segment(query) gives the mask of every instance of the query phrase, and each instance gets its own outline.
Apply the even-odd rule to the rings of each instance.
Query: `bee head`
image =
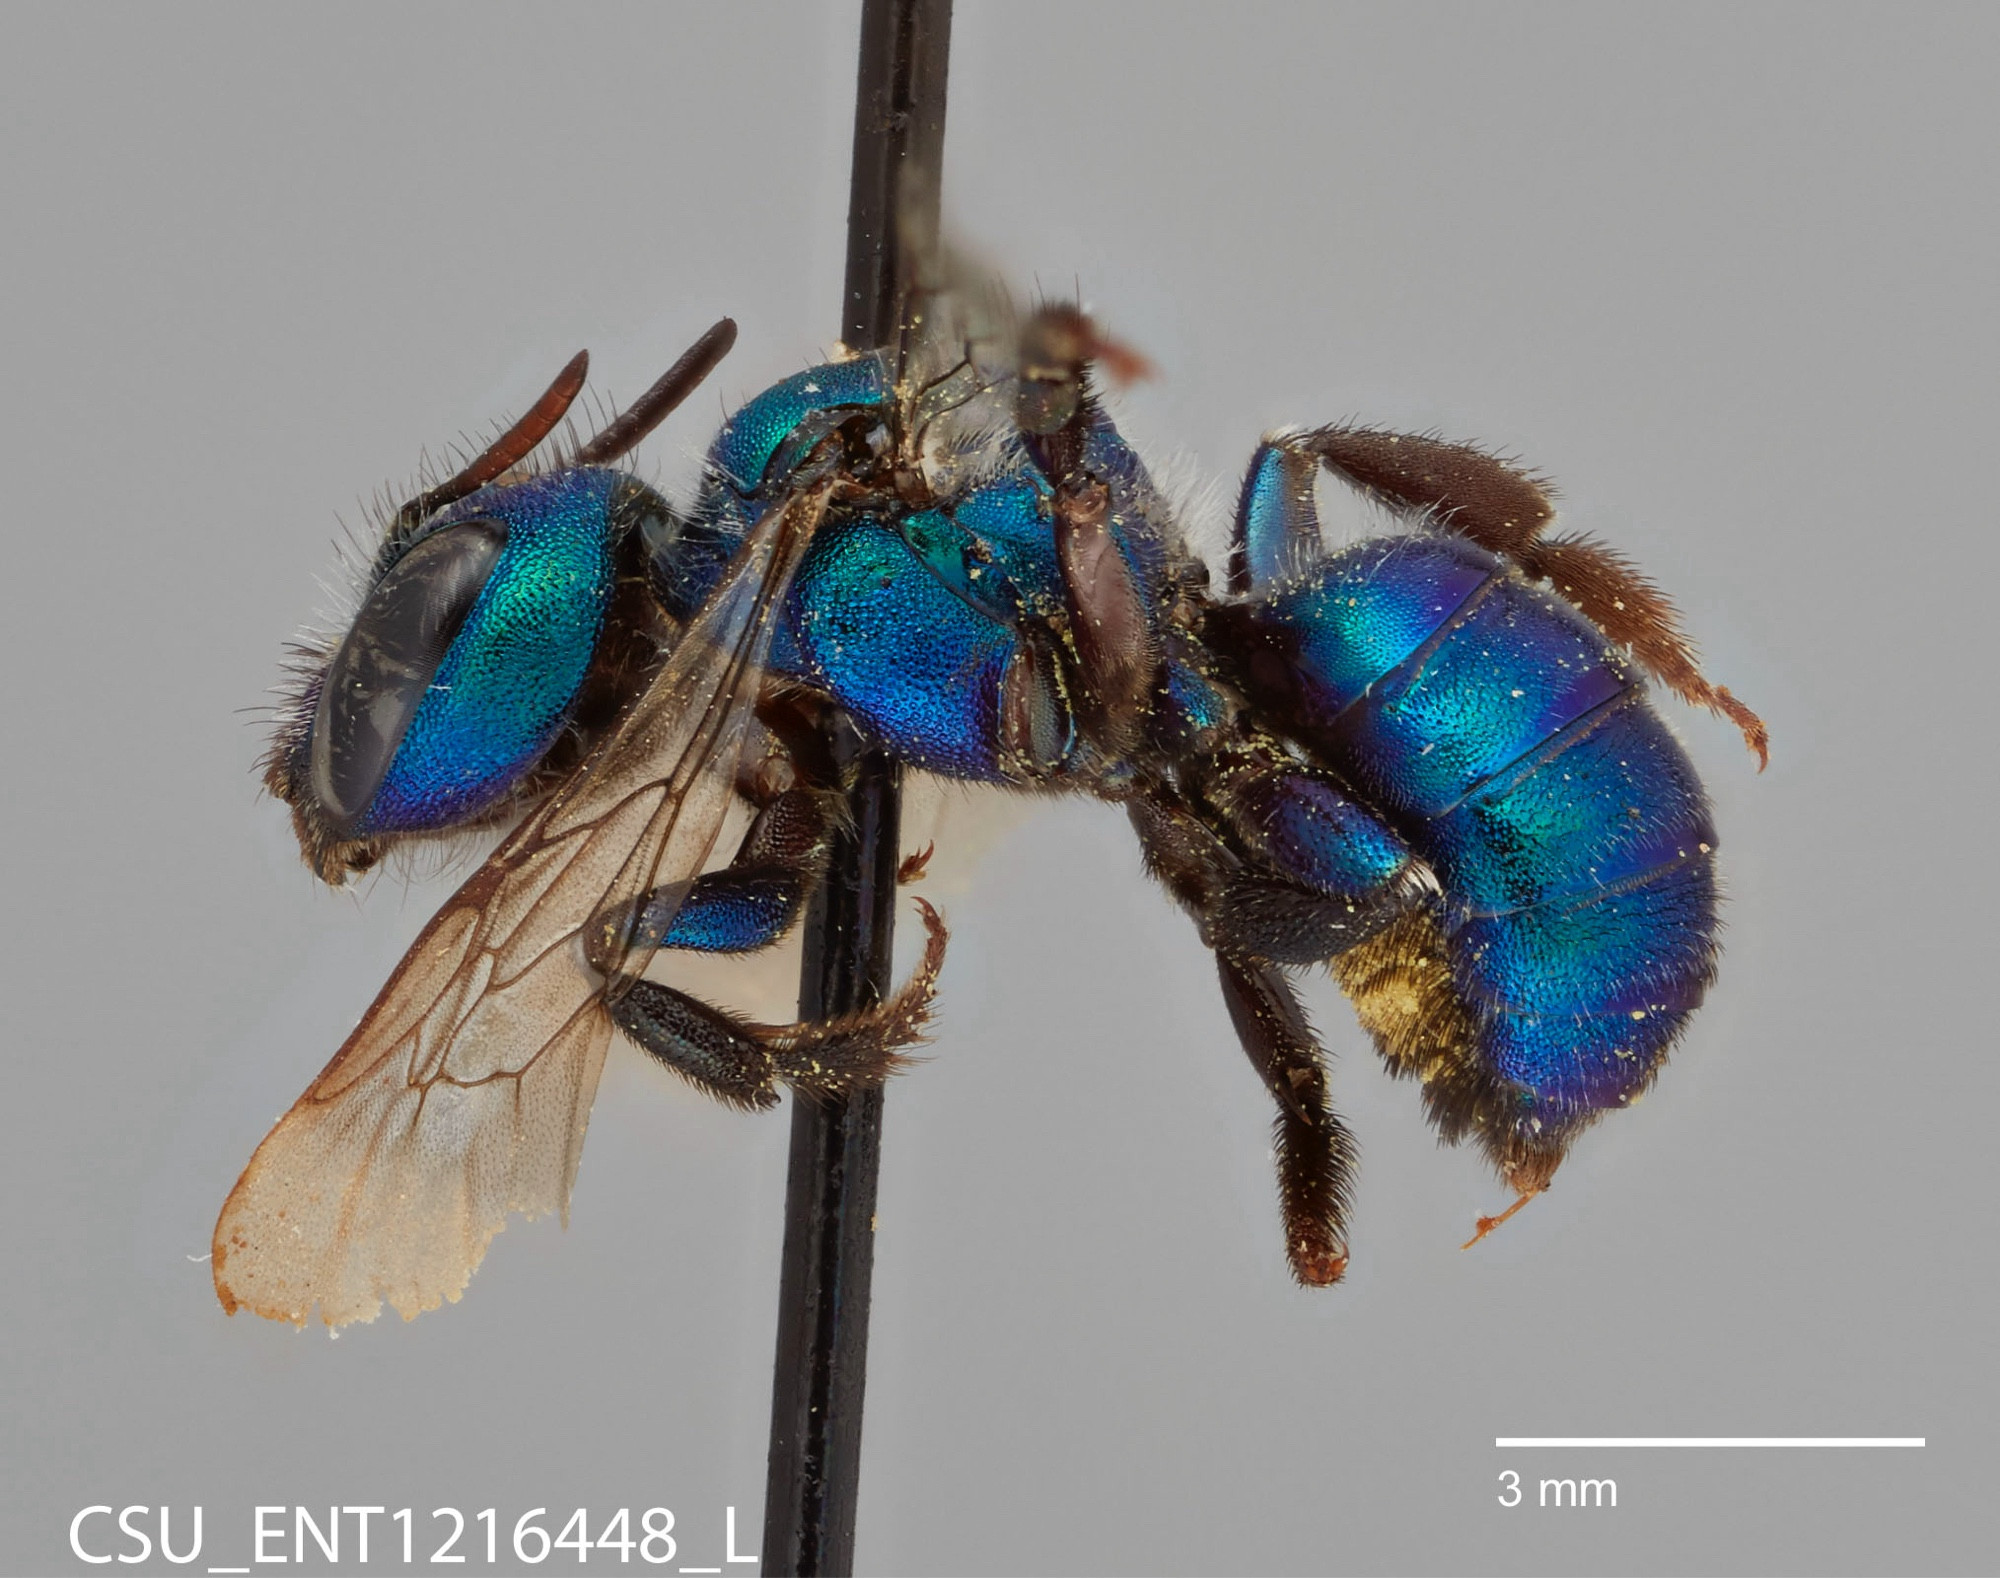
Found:
[[[565,728],[596,652],[615,583],[615,500],[628,480],[602,468],[573,468],[475,493],[423,523],[393,555],[384,554],[350,628],[306,682],[267,762],[267,787],[292,807],[303,854],[318,875],[332,882],[372,865],[401,836],[479,825],[503,811]]]

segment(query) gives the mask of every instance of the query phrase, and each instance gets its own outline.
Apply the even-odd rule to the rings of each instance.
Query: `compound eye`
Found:
[[[507,528],[497,520],[477,519],[449,526],[422,540],[393,565],[374,588],[327,668],[311,729],[309,779],[312,793],[337,835],[354,835],[392,766],[409,725],[445,655],[489,577],[506,542]]]

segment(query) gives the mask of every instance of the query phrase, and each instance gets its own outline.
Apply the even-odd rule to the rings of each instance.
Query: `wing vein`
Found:
[[[827,507],[833,483],[821,474],[772,505],[751,529],[716,587],[651,681],[582,764],[459,889],[421,933],[354,1031],[253,1156],[217,1220],[212,1267],[222,1304],[302,1324],[314,1307],[329,1326],[374,1317],[385,1299],[407,1317],[457,1297],[510,1213],[565,1215],[611,1024],[604,1003],[642,974],[686,889],[710,856],[731,802],[761,675],[792,578]]]

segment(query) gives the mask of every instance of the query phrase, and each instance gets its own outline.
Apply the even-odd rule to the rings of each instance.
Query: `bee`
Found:
[[[1715,831],[1694,769],[1646,698],[1645,676],[1733,721],[1762,761],[1763,723],[1701,673],[1668,599],[1611,550],[1545,533],[1554,512],[1541,480],[1474,447],[1356,427],[1282,432],[1259,445],[1242,487],[1222,586],[1187,546],[1168,502],[1102,407],[1097,382],[1139,375],[1145,363],[1072,305],[1033,312],[1004,353],[936,335],[927,355],[853,354],[786,379],[744,405],[713,440],[695,500],[684,511],[616,465],[727,353],[735,325],[718,323],[635,406],[567,455],[527,468],[584,384],[580,355],[529,413],[457,474],[394,512],[347,635],[311,658],[266,763],[313,871],[338,882],[409,841],[520,819],[428,925],[338,1053],[254,1154],[217,1222],[212,1270],[222,1305],[292,1322],[373,1319],[384,1299],[408,1318],[458,1296],[507,1217],[564,1211],[612,1030],[719,1100],[751,1109],[881,1081],[925,1033],[947,933],[927,903],[924,958],[888,1003],[828,1024],[760,1025],[646,976],[660,950],[747,954],[785,935],[824,868],[843,785],[826,728],[837,717],[914,769],[1031,792],[1088,794],[1126,807],[1147,869],[1191,916],[1212,952],[1236,1036],[1275,1100],[1279,1194],[1290,1269],[1307,1286],[1343,1275],[1354,1151],[1289,972],[1328,964],[1393,1073],[1418,1079],[1441,1137],[1476,1140],[1523,1203],[1545,1187],[1578,1133],[1646,1089],[1715,971]],[[1314,498],[1325,472],[1400,513],[1407,532],[1329,550]],[[730,862],[708,869],[735,806],[753,818]]]

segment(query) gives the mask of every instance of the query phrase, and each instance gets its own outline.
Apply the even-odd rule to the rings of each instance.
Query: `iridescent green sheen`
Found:
[[[507,529],[506,547],[409,724],[401,748],[360,830],[378,832],[445,826],[475,816],[504,797],[545,752],[563,726],[593,657],[613,581],[606,508],[618,475],[608,470],[578,469],[476,493],[441,516],[431,529],[470,519],[496,520]]]
[[[780,448],[814,414],[852,406],[880,406],[887,397],[887,377],[880,358],[872,355],[818,366],[778,383],[745,404],[722,429],[711,448],[710,465],[740,493],[751,493],[767,482],[766,473]]]
[[[1683,750],[1643,700],[1627,664],[1593,625],[1552,591],[1528,585],[1491,554],[1460,539],[1438,536],[1363,542],[1333,555],[1247,609],[1247,621],[1285,662],[1269,701],[1288,710],[1315,758],[1335,767],[1407,836],[1445,887],[1444,933],[1455,985],[1475,1018],[1482,1057],[1522,1095],[1518,1122],[1529,1127],[1628,1102],[1645,1084],[1713,975],[1716,931],[1713,831],[1704,794]],[[1279,528],[1259,519],[1268,543]]]

